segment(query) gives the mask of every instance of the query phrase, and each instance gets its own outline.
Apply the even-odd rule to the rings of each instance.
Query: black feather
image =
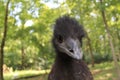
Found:
[[[54,29],[53,37],[52,41],[54,49],[55,47],[56,55],[55,62],[50,73],[48,77],[48,80],[93,80],[93,78],[91,72],[90,72],[88,67],[87,66],[84,62],[85,61],[80,60],[76,60],[72,58],[66,54],[65,55],[62,51],[61,53],[57,47],[57,44],[55,42],[56,40],[61,43],[65,40],[70,37],[79,39],[79,40],[82,45],[82,37],[86,36],[85,35],[85,32],[82,25],[78,25],[80,24],[73,18],[68,17],[70,16],[64,16],[59,18],[56,21]]]

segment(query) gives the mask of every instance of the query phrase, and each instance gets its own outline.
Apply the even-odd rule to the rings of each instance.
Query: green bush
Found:
[[[105,54],[94,53],[93,55],[94,57],[94,61],[95,63],[99,63],[108,61],[112,61],[112,54],[107,53]],[[91,63],[91,56],[89,55],[84,55],[84,59],[87,63]]]

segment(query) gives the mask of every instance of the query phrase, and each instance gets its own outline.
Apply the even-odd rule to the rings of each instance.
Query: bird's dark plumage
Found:
[[[56,55],[55,62],[50,73],[48,77],[48,80],[93,80],[93,78],[91,72],[90,73],[89,69],[82,59],[82,53],[81,49],[82,43],[82,38],[85,34],[83,27],[80,25],[79,24],[75,19],[71,18],[68,16],[65,16],[58,18],[56,21],[54,29],[53,37],[52,41],[54,49],[55,47]]]

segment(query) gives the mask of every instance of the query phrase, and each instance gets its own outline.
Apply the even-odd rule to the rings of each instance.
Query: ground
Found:
[[[94,80],[116,80],[116,72],[113,65],[113,62],[106,62],[99,64],[95,64],[95,67],[91,67],[91,65],[89,65],[91,71],[94,77]],[[20,78],[16,80],[47,80],[47,75],[49,72],[49,70],[46,71],[44,70],[39,71],[35,70],[27,70],[25,71],[17,71],[12,74],[7,73],[7,74],[4,75],[5,79],[6,80],[10,79],[9,80],[11,79],[9,78],[13,79],[13,77],[16,78]],[[16,74],[18,75],[15,75]]]

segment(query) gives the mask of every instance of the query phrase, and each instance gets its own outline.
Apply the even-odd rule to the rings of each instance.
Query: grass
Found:
[[[32,80],[27,78],[39,77],[40,75],[40,77],[44,76],[42,77],[47,76],[45,75],[49,73],[49,70],[40,70],[42,71],[34,70],[23,70],[21,71],[17,71],[9,73],[5,73],[4,76],[5,80],[19,80],[17,79],[22,80],[27,80],[25,79]],[[35,80],[37,80],[36,78]],[[44,80],[43,78],[42,80]]]
[[[4,76],[5,80],[15,80],[13,79],[20,80],[47,80],[47,75],[49,72],[49,70],[43,70],[39,71],[35,70],[26,70],[22,71],[16,71],[12,73],[5,73]],[[95,64],[95,67],[90,67],[90,64],[89,66],[94,78],[94,80],[116,80],[116,75],[117,77],[115,70],[113,66],[113,62],[106,62],[99,64]]]
[[[116,76],[117,72],[116,74],[113,64],[113,62],[104,62],[106,63],[97,64],[96,63],[94,68],[90,67],[92,73],[94,77],[94,80],[116,80],[117,74]]]

